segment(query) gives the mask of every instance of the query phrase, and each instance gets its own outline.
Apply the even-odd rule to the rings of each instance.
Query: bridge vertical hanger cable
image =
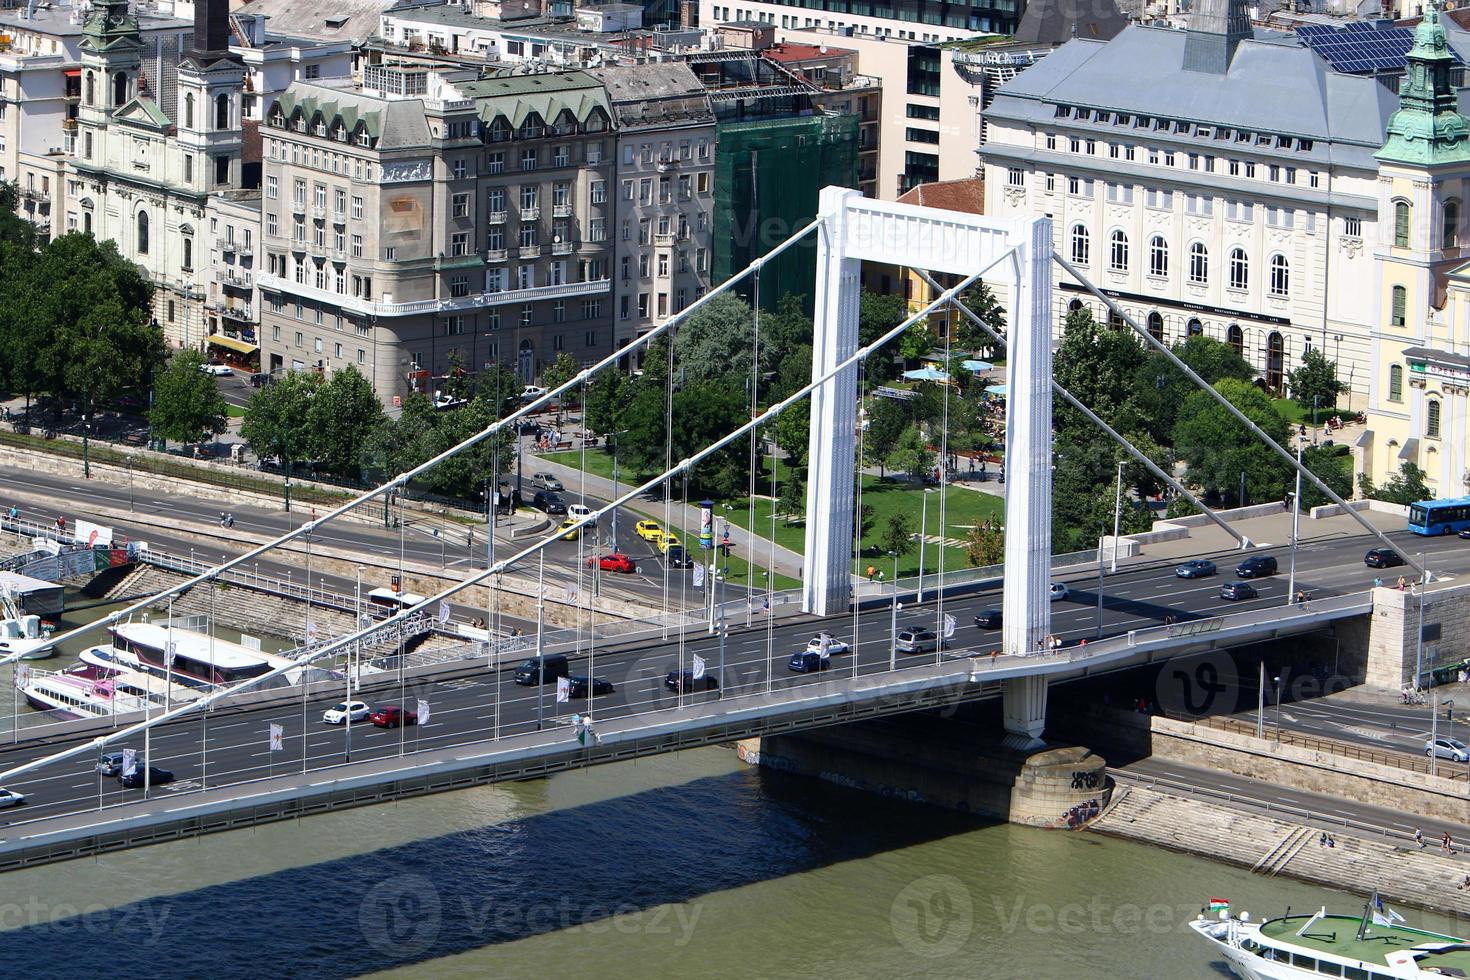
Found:
[[[210,678],[211,687],[216,681],[215,662],[216,606],[217,582],[211,582],[208,624]],[[202,733],[201,742],[201,789],[207,789],[208,760],[207,748],[208,744],[208,719],[210,712],[206,711],[201,714]]]
[[[953,364],[952,340],[954,325],[951,302],[944,307],[943,320],[945,331],[944,358],[944,373],[949,376],[947,382],[943,382],[943,392],[938,491],[940,501],[938,518],[939,530],[937,537],[938,586],[936,606],[936,635],[935,664],[942,662],[945,643],[944,607],[944,575],[948,486],[953,478],[950,463],[949,441],[951,389],[959,383]],[[921,539],[921,549],[925,545]]]
[[[338,651],[365,636],[370,630],[361,629],[332,641],[314,653],[303,654],[288,666],[278,667],[232,686],[228,692],[216,692],[148,722],[139,722],[44,757],[24,762],[0,773],[0,783],[82,753],[94,753],[111,743],[150,730],[157,723],[168,722],[192,711],[205,710],[225,696],[235,696],[283,675],[291,666],[300,666]],[[971,274],[941,296],[815,378],[770,408],[692,454],[688,463],[694,465],[749,435],[791,404],[809,397],[815,389],[872,354],[996,266],[1010,259],[1007,252]],[[442,601],[497,574],[531,556],[542,555],[552,538],[542,538],[482,572],[476,572],[406,609],[402,609],[386,618],[379,628],[398,624],[438,600]],[[655,489],[669,474],[660,474],[630,489],[583,521],[588,523]],[[458,445],[447,453],[451,456],[499,430],[494,425],[481,434]],[[376,492],[400,486],[415,473],[425,471],[430,463],[399,476]],[[759,261],[768,261],[795,239],[791,239]],[[816,221],[796,237],[799,238],[818,225]],[[274,543],[279,544],[295,536],[288,533]],[[162,593],[147,600],[158,602]],[[515,421],[515,414],[502,421]],[[213,570],[217,573],[227,566],[220,566]]]
[[[491,673],[494,686],[492,716],[492,739],[498,741],[500,724],[500,646],[499,639],[501,627],[500,608],[502,576],[496,575],[493,594],[486,584],[486,644],[487,668]],[[498,434],[492,443],[492,486],[490,498],[490,515],[487,527],[487,546],[488,568],[494,567],[496,546],[495,531],[498,518],[500,445],[502,441]],[[499,396],[500,368],[497,362],[496,367],[497,389],[496,412],[500,411],[501,402]],[[521,438],[521,433],[516,429],[513,436],[518,442]]]
[[[1419,573],[1422,581],[1428,582],[1431,578],[1425,566],[1404,554],[1388,536],[1355,510],[1312,471],[1297,461],[1294,455],[1279,444],[1221,393],[1205,381],[1166,345],[1156,339],[1111,299],[1105,295],[1059,253],[1054,251],[1052,258],[1079,282],[1089,293],[1102,301],[1111,313],[1121,318],[1146,344],[1162,353],[1193,382],[1244,425],[1253,434],[1306,479],[1323,492],[1325,496],[1387,547],[1400,554],[1406,564]]]
[[[1053,378],[1050,384],[1054,393],[1060,396],[1097,426],[1155,476],[1171,487],[1235,540],[1243,548],[1251,547],[1252,542],[1201,501],[1176,478],[1162,469]],[[988,335],[1004,351],[1008,340],[962,303],[956,303],[957,308],[965,318]],[[926,270],[914,269],[912,271],[933,288],[939,288],[938,284]]]
[[[665,455],[665,472],[672,470],[674,454],[672,448],[673,424],[673,414],[672,410],[675,380],[675,335],[668,342],[668,360],[666,384]],[[666,533],[672,533],[672,483],[666,479],[663,484],[664,497],[663,520],[663,527]],[[662,567],[662,582],[663,612],[666,628],[669,612],[669,572],[668,561],[661,561]],[[656,540],[654,544],[656,552],[661,551],[664,543]]]
[[[407,583],[404,574],[406,542],[406,522],[404,511],[405,487],[400,487],[397,497],[398,509],[397,520],[400,533],[398,564],[398,590],[395,594],[397,611],[401,612]],[[399,756],[403,756],[404,746],[404,725],[406,710],[405,662],[407,654],[407,637],[404,631],[405,624],[400,624],[398,631],[399,640],[398,653],[398,677],[400,689],[399,705],[400,709],[399,726]]]
[[[304,630],[304,645],[308,651],[312,648],[315,629],[311,619],[312,532],[308,531],[304,537],[306,552],[306,567],[305,572],[306,600]],[[308,701],[309,677],[306,667],[302,667],[299,677],[302,694],[302,773],[307,773],[308,763],[307,735],[308,731],[307,707]]]
[[[596,609],[595,601],[587,596],[583,581],[585,542],[588,531],[592,530],[592,526],[585,526],[577,533],[576,561],[577,565],[576,572],[578,603],[587,612],[587,631],[589,647],[588,670],[588,712],[590,716],[595,675],[595,655]],[[582,435],[579,498],[579,503],[586,509],[587,451],[587,381],[583,375],[580,393]],[[592,559],[594,566],[599,564],[595,548]],[[579,608],[577,613],[579,627],[582,619]],[[580,630],[577,630],[578,647],[580,650]],[[593,571],[595,577],[599,572]]]
[[[677,646],[678,654],[679,683],[676,689],[676,704],[683,705],[683,674],[686,663],[686,649],[687,589],[688,576],[683,568],[680,568],[680,590]],[[681,546],[687,550],[690,534],[688,527],[689,488],[689,474],[687,468],[682,474],[680,531],[682,531]],[[671,567],[671,548],[665,548],[665,566]]]
[[[868,366],[866,358],[859,363],[859,419],[858,444],[854,462],[855,500],[853,542],[854,561],[860,564],[862,556],[862,498],[864,481],[865,437],[871,415],[867,415],[868,423],[862,420],[868,404]],[[860,659],[860,604],[858,591],[861,585],[861,579],[849,568],[850,602],[852,618],[852,639],[849,651],[852,658],[852,672],[855,680],[858,674],[858,663]]]
[[[773,433],[780,420],[780,411],[776,412],[768,426],[765,437],[770,443],[771,476],[770,519],[766,596],[765,601],[766,623],[766,643],[768,690],[773,689],[775,664],[774,649],[774,595],[777,521],[776,514],[778,499],[778,461]]]

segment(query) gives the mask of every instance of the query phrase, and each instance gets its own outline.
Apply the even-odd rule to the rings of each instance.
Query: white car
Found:
[[[835,654],[841,654],[849,651],[849,646],[846,642],[839,639],[824,630],[809,640],[806,648],[807,652],[817,653],[825,656]]]
[[[25,803],[26,797],[22,794],[13,791],[0,788],[0,808],[6,808],[20,805]]]
[[[1067,585],[1063,583],[1054,582],[1050,584],[1049,598],[1053,601],[1065,598],[1069,595],[1069,589]]]
[[[1431,741],[1426,740],[1425,747],[1426,755],[1462,763],[1470,761],[1470,748],[1458,739],[1448,738],[1439,738]]]
[[[590,517],[595,513],[594,509],[584,504],[576,503],[568,504],[567,511],[568,518],[575,521],[579,521],[586,517]],[[591,524],[595,526],[595,520]]]
[[[222,363],[213,362],[200,365],[200,370],[208,375],[217,376],[229,376],[233,374],[233,369]]]
[[[369,706],[364,702],[355,700],[348,702],[342,702],[325,711],[322,717],[324,723],[335,725],[345,724],[349,719],[353,722],[365,721],[370,713]]]
[[[547,393],[548,389],[544,387],[532,385],[528,385],[523,388],[520,397],[523,401],[531,401],[541,397]]]
[[[468,404],[467,400],[462,398],[457,398],[450,394],[442,392],[436,392],[431,403],[436,410],[445,410],[459,407]]]

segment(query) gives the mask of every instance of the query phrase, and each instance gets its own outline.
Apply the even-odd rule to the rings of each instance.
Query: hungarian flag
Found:
[[[1208,901],[1208,909],[1211,911],[1228,910],[1230,904],[1228,900],[1219,898],[1210,898]]]

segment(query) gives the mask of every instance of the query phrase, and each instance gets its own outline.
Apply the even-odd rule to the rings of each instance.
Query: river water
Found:
[[[1219,896],[1257,916],[1317,907],[1357,912],[1362,899],[1097,835],[1023,829],[876,798],[814,780],[747,767],[728,749],[710,748],[519,784],[479,788],[0,876],[0,961],[7,975],[34,977],[343,977],[370,974],[410,977],[965,977],[1218,977],[1222,969],[1184,928],[1206,898]],[[1454,922],[1405,910],[1411,923],[1455,931]]]

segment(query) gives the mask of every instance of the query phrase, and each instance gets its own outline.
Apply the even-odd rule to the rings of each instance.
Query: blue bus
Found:
[[[1459,497],[1416,502],[1409,506],[1408,526],[1410,530],[1420,535],[1446,535],[1470,528],[1470,497]]]

